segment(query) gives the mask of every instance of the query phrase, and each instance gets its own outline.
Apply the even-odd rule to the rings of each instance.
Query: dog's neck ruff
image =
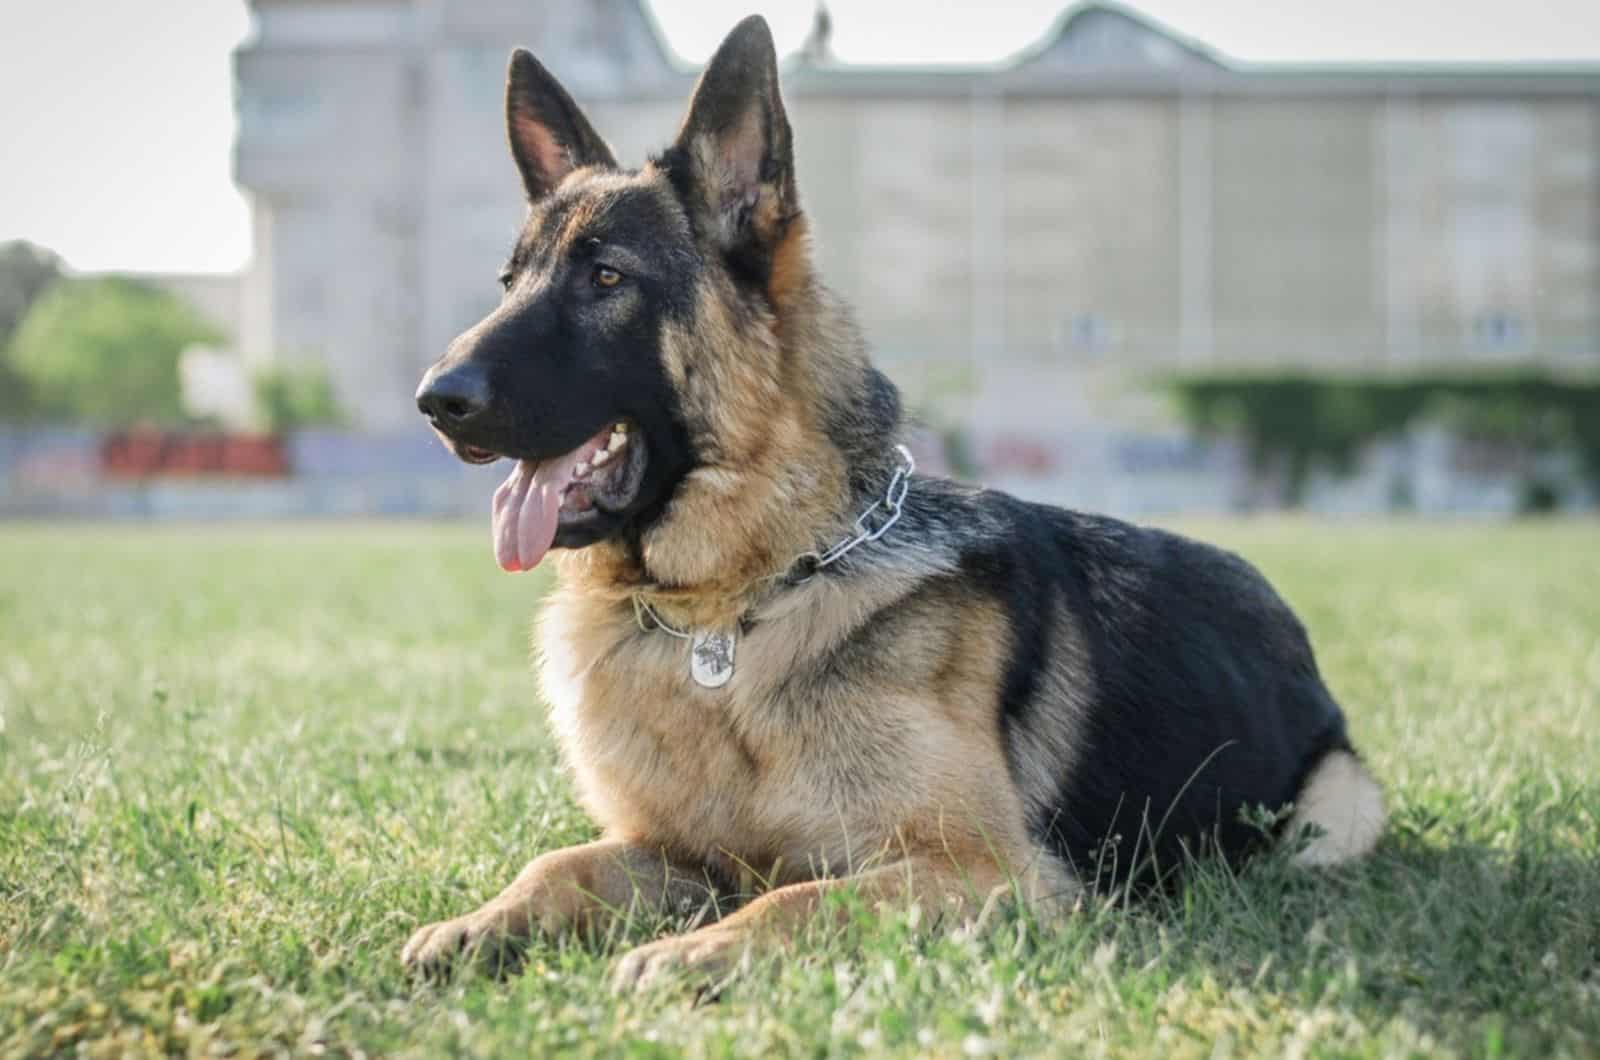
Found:
[[[798,556],[777,580],[784,587],[797,587],[863,544],[879,540],[899,521],[916,464],[907,446],[895,445],[900,460],[882,496],[874,500],[854,521],[852,532],[822,551],[809,551]],[[691,642],[690,665],[692,677],[703,687],[716,688],[725,684],[732,678],[737,637],[740,630],[748,626],[748,611],[735,622],[732,630],[679,630],[663,620],[640,592],[632,595],[635,621],[643,632],[661,631],[673,637]]]

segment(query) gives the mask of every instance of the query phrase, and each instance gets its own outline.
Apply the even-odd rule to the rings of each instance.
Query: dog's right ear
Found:
[[[595,131],[572,98],[548,70],[526,50],[518,48],[512,54],[507,78],[506,111],[509,141],[530,202],[551,193],[573,170],[587,166],[616,168],[617,164],[609,147]]]

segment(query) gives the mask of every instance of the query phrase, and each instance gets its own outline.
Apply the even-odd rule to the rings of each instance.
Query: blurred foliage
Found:
[[[48,417],[99,426],[123,426],[136,423],[169,424],[183,422],[178,357],[190,344],[219,342],[218,333],[175,296],[125,277],[66,278],[49,287],[34,303],[20,322],[9,349],[10,362],[28,384],[39,412]]]
[[[258,419],[265,429],[278,432],[308,427],[330,427],[343,425],[347,420],[326,372],[319,368],[298,368],[274,366],[258,373],[254,379],[254,392]]]
[[[1590,477],[1600,487],[1600,381],[1558,379],[1533,370],[1471,375],[1442,373],[1397,379],[1281,374],[1221,374],[1180,376],[1168,382],[1186,424],[1201,434],[1231,434],[1246,443],[1255,468],[1283,467],[1290,501],[1300,501],[1310,469],[1318,465],[1346,472],[1364,447],[1424,422],[1440,423],[1462,437],[1540,453],[1566,449],[1579,454]]]
[[[0,244],[0,420],[27,418],[33,411],[32,391],[24,377],[12,366],[9,355],[9,343],[20,321],[34,301],[61,276],[61,262],[52,252],[27,242],[18,240]]]
[[[24,241],[16,240],[0,244],[0,348],[8,343],[25,313],[38,296],[61,276],[61,262],[53,252]]]
[[[958,478],[968,481],[977,481],[980,477],[981,471],[970,433],[958,427],[948,427],[939,433],[945,459],[952,474]]]

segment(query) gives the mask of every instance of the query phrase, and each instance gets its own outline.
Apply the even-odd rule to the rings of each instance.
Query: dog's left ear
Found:
[[[799,210],[795,181],[791,131],[780,95],[775,48],[768,24],[761,16],[751,16],[739,23],[723,42],[700,77],[671,153],[674,181],[721,248],[731,256],[764,252],[775,246]]]

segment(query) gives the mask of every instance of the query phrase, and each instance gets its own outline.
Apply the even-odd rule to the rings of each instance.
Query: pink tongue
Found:
[[[556,532],[563,491],[571,480],[581,448],[567,455],[537,464],[524,460],[517,463],[510,474],[495,492],[492,505],[492,532],[497,563],[507,572],[530,571],[541,561],[552,545]]]

